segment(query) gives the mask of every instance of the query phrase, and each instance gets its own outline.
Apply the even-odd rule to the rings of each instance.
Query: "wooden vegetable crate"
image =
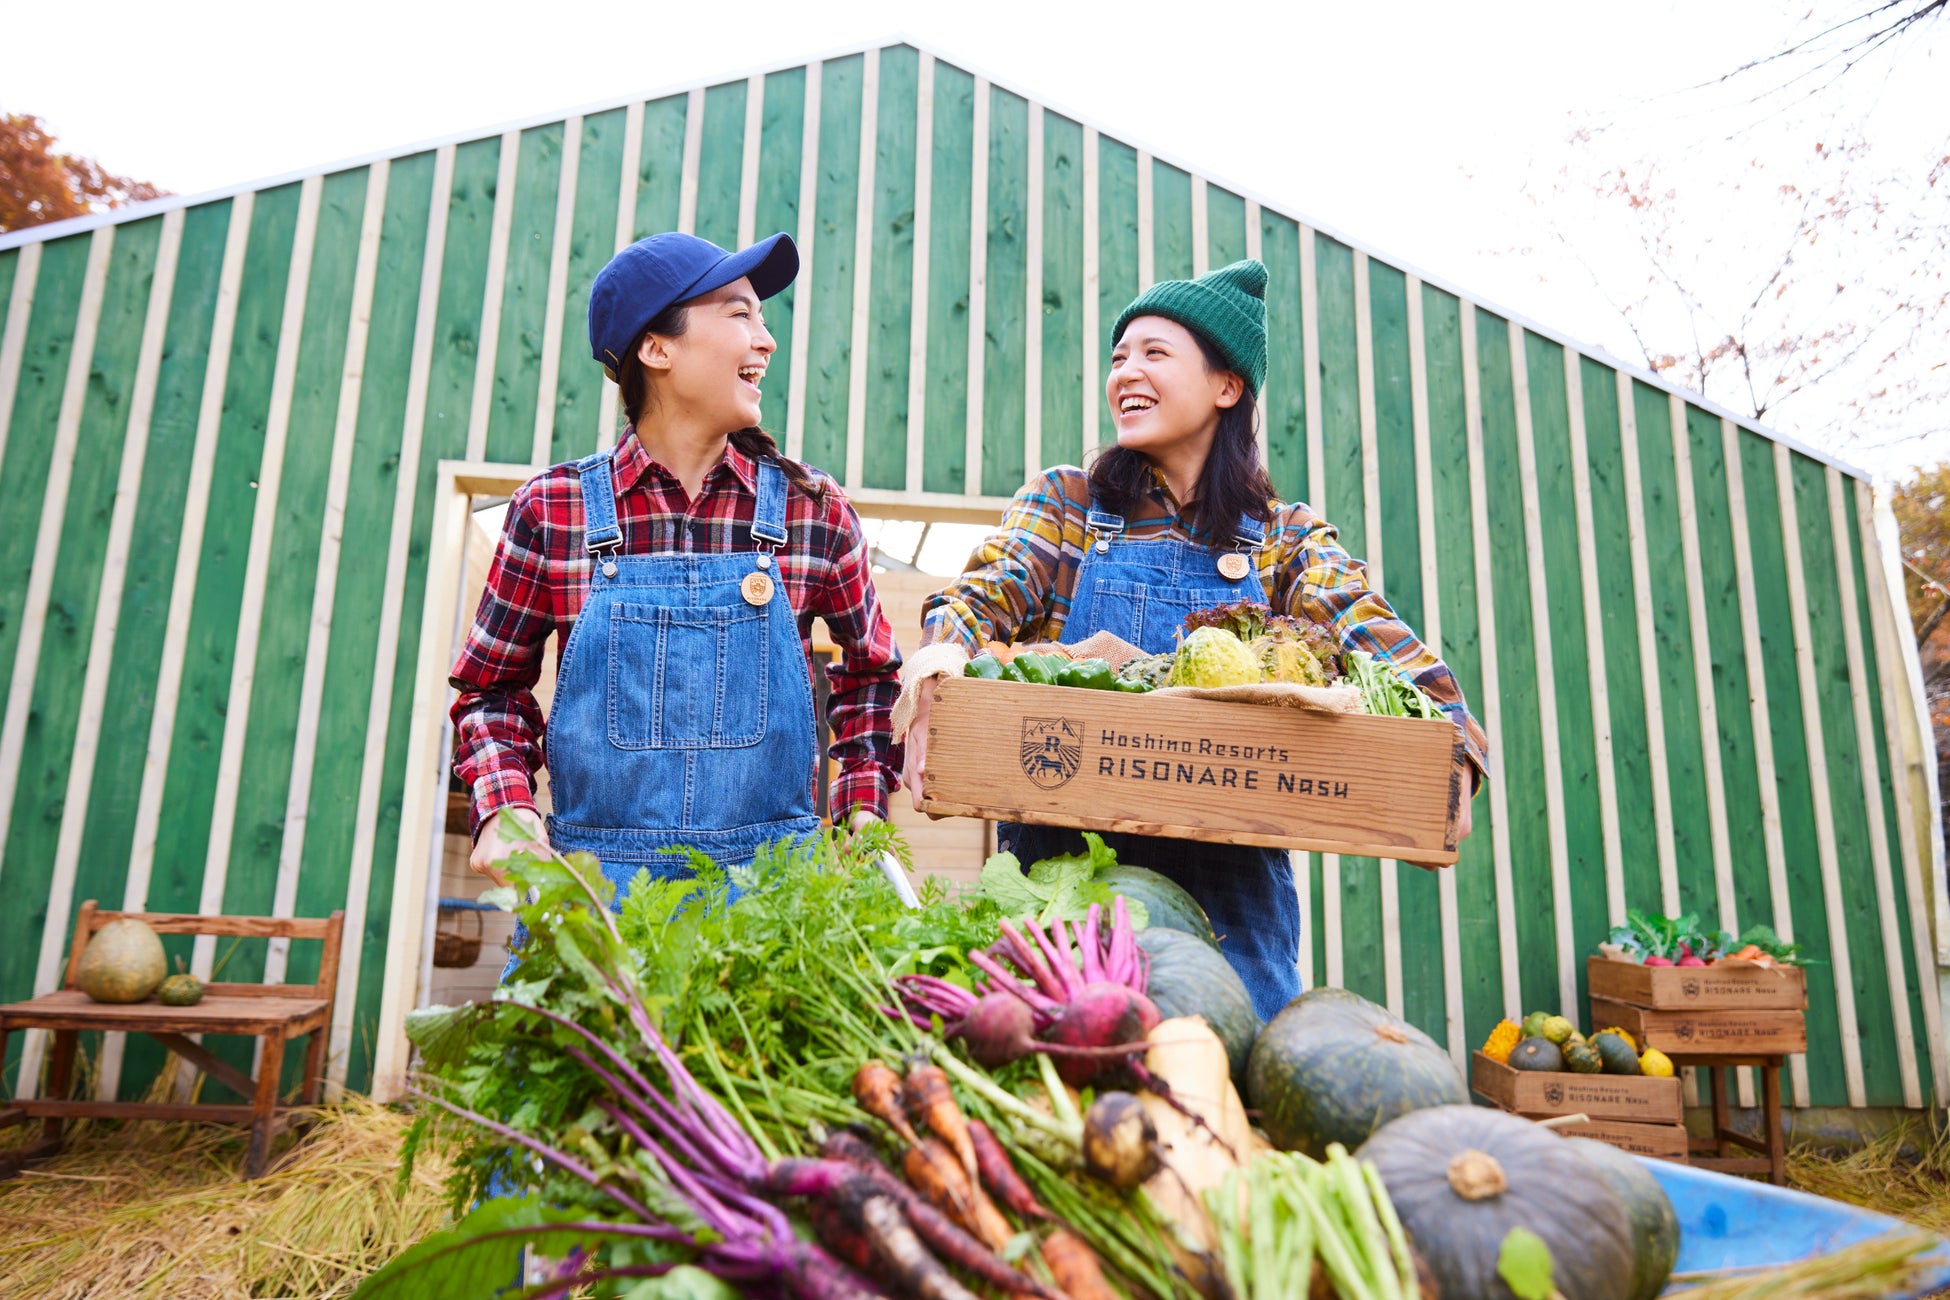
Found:
[[[1457,731],[1447,722],[1028,684],[960,677],[944,679],[932,706],[922,810],[933,813],[1218,842],[1453,864],[1457,857],[1452,825],[1463,794],[1456,776]]]
[[[1802,966],[1779,964],[1768,968],[1744,963],[1701,967],[1653,967],[1594,955],[1586,960],[1590,996],[1656,1010],[1778,1010],[1805,1011],[1807,1004],[1806,974]]]
[[[1592,994],[1590,1001],[1593,1024],[1622,1027],[1643,1047],[1656,1048],[1683,1064],[1679,1057],[1698,1054],[1763,1056],[1802,1053],[1807,1049],[1805,1011],[1770,1009],[1742,1011],[1728,1010],[1667,1010],[1642,1007]]]
[[[1500,1109],[1536,1120],[1583,1113],[1590,1123],[1556,1126],[1562,1134],[1592,1138],[1630,1152],[1685,1163],[1687,1155],[1683,1092],[1678,1078],[1517,1070],[1478,1051],[1472,1055],[1471,1088]]]

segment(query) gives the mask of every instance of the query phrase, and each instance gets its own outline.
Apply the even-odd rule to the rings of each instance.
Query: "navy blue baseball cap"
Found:
[[[694,235],[672,232],[653,235],[620,250],[595,277],[589,297],[588,322],[592,354],[614,380],[622,357],[657,315],[672,305],[701,296],[741,278],[749,278],[760,300],[771,297],[787,287],[796,276],[800,261],[790,236],[780,232],[735,253]]]

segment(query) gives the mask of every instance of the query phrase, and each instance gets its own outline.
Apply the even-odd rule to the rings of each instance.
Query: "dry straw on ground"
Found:
[[[403,1196],[398,1186],[400,1148],[409,1117],[351,1096],[341,1105],[319,1109],[316,1123],[297,1138],[281,1139],[269,1174],[253,1183],[241,1180],[242,1130],[222,1126],[94,1123],[73,1125],[66,1150],[0,1186],[0,1274],[8,1300],[171,1300],[279,1297],[307,1300],[346,1296],[368,1274],[448,1219],[441,1183],[448,1169],[435,1152],[423,1152]]]

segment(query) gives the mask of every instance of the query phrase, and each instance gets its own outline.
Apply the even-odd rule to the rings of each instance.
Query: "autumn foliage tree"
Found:
[[[58,152],[56,139],[42,119],[28,114],[0,114],[0,232],[16,230],[160,197],[166,192],[149,182],[133,180],[109,173],[93,160]]]

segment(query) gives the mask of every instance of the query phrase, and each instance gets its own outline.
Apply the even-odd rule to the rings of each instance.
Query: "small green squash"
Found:
[[[1565,1065],[1569,1071],[1581,1074],[1598,1074],[1604,1070],[1604,1062],[1598,1050],[1588,1043],[1566,1045],[1562,1052]]]
[[[1250,1054],[1262,1024],[1243,981],[1224,957],[1192,934],[1173,929],[1152,927],[1138,933],[1138,944],[1151,960],[1147,993],[1165,1019],[1191,1015],[1201,1016],[1225,1046],[1233,1082],[1243,1089]]]
[[[1584,1138],[1568,1137],[1563,1140],[1594,1166],[1598,1175],[1625,1207],[1634,1248],[1633,1283],[1630,1300],[1652,1300],[1662,1292],[1676,1262],[1680,1243],[1680,1227],[1674,1208],[1662,1187],[1640,1159],[1607,1144]]]
[[[1523,1037],[1543,1037],[1544,1023],[1551,1018],[1547,1012],[1535,1011],[1526,1015],[1521,1022]]]
[[[1631,1044],[1619,1034],[1605,1030],[1595,1035],[1591,1042],[1601,1058],[1603,1073],[1618,1075],[1637,1075],[1642,1072],[1638,1055]]]
[[[1443,1106],[1411,1113],[1384,1127],[1355,1154],[1375,1166],[1402,1223],[1435,1284],[1435,1295],[1481,1300],[1514,1300],[1498,1269],[1499,1250],[1512,1228],[1522,1227],[1540,1237],[1552,1253],[1556,1292],[1576,1300],[1631,1300],[1634,1255],[1625,1207],[1592,1165],[1554,1133],[1520,1117],[1480,1106]]]
[[[1141,866],[1119,863],[1094,873],[1093,881],[1108,886],[1113,893],[1143,904],[1147,913],[1147,927],[1176,930],[1196,936],[1217,951],[1220,940],[1205,912],[1189,892],[1163,874]]]
[[[158,1000],[164,1005],[174,1007],[188,1007],[197,1005],[203,997],[205,985],[192,974],[180,973],[165,979],[157,990]]]
[[[1385,1124],[1403,1114],[1430,1106],[1468,1104],[1468,1088],[1445,1050],[1423,1033],[1382,1007],[1343,989],[1320,989],[1303,993],[1273,1018],[1259,1034],[1249,1059],[1246,1092],[1274,1145],[1322,1159],[1333,1142],[1352,1149]]]
[[[1559,1072],[1565,1070],[1565,1059],[1562,1051],[1557,1045],[1542,1037],[1530,1037],[1521,1040],[1511,1052],[1507,1063],[1513,1068],[1526,1071]]]
[[[144,1001],[154,993],[167,974],[166,956],[160,938],[145,922],[125,917],[110,921],[86,941],[75,982],[86,995],[99,1003],[124,1004]]]
[[[1546,1017],[1541,1026],[1541,1036],[1561,1046],[1570,1040],[1577,1032],[1575,1025],[1567,1018],[1560,1016]]]

